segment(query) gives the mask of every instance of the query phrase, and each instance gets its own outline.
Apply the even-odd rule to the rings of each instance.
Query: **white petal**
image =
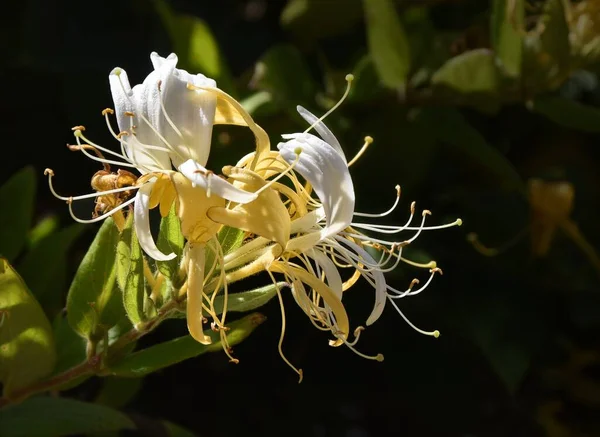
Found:
[[[136,199],[134,205],[134,228],[141,247],[152,258],[159,261],[165,261],[170,260],[176,257],[175,252],[168,255],[163,254],[156,246],[150,230],[149,211],[149,201],[154,182],[149,182],[142,186],[138,191],[136,195]]]
[[[318,121],[318,117],[317,117],[302,106],[298,105],[297,108],[298,113],[312,126],[315,122],[314,128],[319,134],[324,141],[336,149],[346,162],[347,160],[339,142],[335,136],[331,131],[322,121]]]
[[[387,289],[385,275],[379,270],[373,269],[369,271],[375,282],[374,286],[375,290],[375,303],[373,309],[366,322],[367,327],[379,319],[384,309],[387,298]],[[349,246],[349,248],[362,258],[364,259],[366,264],[371,265],[378,264],[368,252],[355,243],[347,239],[340,237],[335,238],[340,244]]]
[[[196,186],[199,186],[208,191],[210,185],[210,193],[231,201],[242,204],[249,203],[257,198],[256,194],[242,190],[236,187],[232,184],[218,176],[213,174],[209,176],[207,169],[191,159],[189,159],[179,166],[178,170]]]
[[[152,60],[161,81],[161,93],[165,110],[160,112],[156,119],[156,126],[167,141],[177,152],[170,155],[175,167],[179,166],[188,159],[192,159],[205,166],[210,152],[212,132],[216,107],[216,95],[206,91],[188,89],[188,83],[198,86],[207,87],[216,87],[216,82],[200,74],[192,75],[185,70],[175,68],[178,58],[172,53],[166,60],[153,52]]]
[[[346,161],[333,147],[311,134],[304,134],[294,139],[277,145],[281,155],[290,165],[296,158],[296,151],[299,147],[302,151],[294,170],[301,174],[313,187],[317,195],[322,202],[326,217],[326,227],[321,231],[322,239],[338,233],[350,225],[354,211],[355,195],[352,181]]]
[[[309,251],[308,250],[307,255],[314,259],[319,266],[320,266],[325,273],[325,277],[328,285],[336,295],[341,302],[342,298],[342,291],[343,283],[337,268],[330,258],[321,252],[313,249]]]
[[[127,74],[124,69],[116,68],[108,75],[118,124],[120,131],[132,131],[131,125],[135,126],[135,138],[132,134],[124,137],[126,153],[142,173],[163,169],[171,169],[168,153],[157,150],[150,150],[142,146],[145,144],[160,146],[165,146],[145,120],[150,120],[151,114],[150,107],[156,103],[157,90],[153,93],[157,81],[155,72],[151,73],[141,85],[137,85],[131,90]],[[125,115],[126,112],[131,112],[135,115],[132,117]]]

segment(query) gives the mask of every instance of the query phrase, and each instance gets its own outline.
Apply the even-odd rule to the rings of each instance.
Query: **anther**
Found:
[[[442,269],[438,268],[439,267],[435,267],[430,270],[431,273],[440,273],[438,274],[443,275],[443,273]]]
[[[422,215],[424,218],[427,215],[431,216],[432,215],[431,211],[427,210],[423,210]]]
[[[157,84],[157,85],[159,92],[162,91],[161,88],[162,84],[162,80],[159,80]]]
[[[400,185],[396,185],[395,188],[397,193],[397,197],[401,197],[401,187]]]
[[[103,117],[104,116],[109,115],[107,114],[113,115],[115,111],[113,109],[109,108],[105,108],[102,112]]]
[[[85,126],[81,125],[77,125],[79,126],[75,126],[71,128],[71,130],[76,132],[79,131],[84,131],[86,130]]]
[[[414,214],[416,209],[416,202],[413,201],[410,206],[411,215],[412,214]]]
[[[125,111],[124,114],[126,116],[133,117],[135,114],[133,112],[129,111]]]
[[[45,175],[50,175],[52,178],[54,175],[54,171],[52,169],[48,168],[47,167],[44,171],[44,175],[47,176]]]
[[[408,288],[410,290],[412,290],[415,286],[419,284],[421,282],[416,278],[412,280]]]

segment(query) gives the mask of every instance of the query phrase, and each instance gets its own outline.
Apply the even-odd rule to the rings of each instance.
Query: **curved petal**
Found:
[[[156,246],[150,230],[149,211],[150,196],[155,182],[148,182],[141,187],[137,192],[134,207],[134,223],[135,231],[142,249],[152,258],[159,261],[167,261],[175,258],[177,254],[173,253],[167,255],[163,254]]]
[[[109,81],[115,109],[118,126],[121,131],[128,131],[130,135],[123,137],[123,145],[128,156],[137,168],[143,173],[164,169],[171,169],[168,152],[146,148],[145,145],[163,146],[164,144],[149,124],[156,109],[158,90],[156,85],[159,79],[154,71],[146,79],[143,84],[137,85],[132,89],[129,83],[126,71],[120,68],[114,68],[109,75]],[[133,112],[133,116],[125,115]]]
[[[333,147],[311,134],[304,134],[284,143],[278,143],[278,148],[282,157],[290,164],[296,160],[296,151],[299,147],[302,151],[294,170],[301,174],[313,187],[317,195],[322,202],[326,217],[326,226],[321,232],[322,239],[338,233],[350,225],[353,216],[355,200],[353,184],[346,161]]]
[[[315,261],[320,267],[324,271],[327,284],[339,299],[342,300],[342,282],[341,277],[337,268],[333,262],[323,253],[313,249],[307,252],[307,255],[315,260]]]
[[[190,159],[180,165],[178,170],[196,186],[200,186],[208,192],[210,186],[210,192],[224,199],[243,204],[248,203],[256,199],[258,195],[239,189],[232,184],[218,176],[213,174],[201,165]]]
[[[185,70],[175,68],[178,61],[177,56],[173,53],[165,59],[153,51],[151,58],[161,84],[161,91],[159,96],[162,100],[164,110],[158,106],[159,110],[153,123],[172,148],[171,159],[176,167],[188,159],[192,159],[205,166],[210,153],[212,130],[214,122],[217,98],[213,93],[197,89],[188,89],[188,83],[197,87],[216,87],[216,82],[201,74],[192,75]]]
[[[366,322],[367,327],[377,321],[383,312],[387,299],[387,286],[385,276],[382,271],[375,269],[370,269],[367,275],[371,277],[370,283],[375,289],[375,303],[373,309]],[[365,250],[355,243],[345,238],[336,237],[336,241],[347,246],[365,261],[365,264],[369,265],[373,265],[377,264],[373,257]],[[363,273],[364,278],[368,276]],[[371,280],[374,280],[374,285]]]
[[[314,123],[314,128],[319,134],[324,141],[330,145],[347,161],[345,155],[341,146],[339,142],[335,136],[328,127],[313,114],[302,106],[298,105],[297,108],[298,113],[312,126]]]

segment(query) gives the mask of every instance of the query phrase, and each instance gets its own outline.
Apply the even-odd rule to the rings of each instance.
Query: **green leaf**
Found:
[[[14,175],[0,187],[0,237],[0,255],[5,257],[10,261],[14,260],[24,247],[27,241],[29,229],[31,225],[35,195],[36,179],[33,168],[29,166],[24,168]]]
[[[495,64],[494,53],[487,49],[477,49],[471,51],[465,52],[449,60],[436,71],[432,77],[432,84],[439,86],[443,86],[460,93],[489,93],[493,94],[497,91],[499,78],[497,68]]]
[[[224,226],[218,233],[218,239],[221,245],[224,256],[231,252],[239,248],[242,244],[245,236],[245,232],[239,229],[228,226]]]
[[[116,376],[131,377],[140,377],[161,369],[207,352],[214,352],[222,349],[219,334],[211,330],[208,330],[204,333],[212,338],[213,344],[207,346],[199,343],[190,336],[181,337],[155,345],[143,350],[133,353],[108,369],[109,373]],[[259,313],[254,313],[233,322],[227,327],[231,328],[227,333],[228,343],[233,346],[241,342],[259,325],[264,322],[265,317]]]
[[[106,330],[117,323],[123,311],[122,302],[116,282],[117,260],[116,249],[119,238],[119,232],[111,217],[107,218],[101,227],[81,263],[74,278],[67,297],[67,312],[68,320],[72,328],[84,338],[101,335],[97,330],[100,324],[102,329]]]
[[[184,243],[184,238],[181,229],[180,221],[175,212],[175,205],[173,205],[168,215],[161,219],[159,233],[157,241],[157,246],[159,250],[166,254],[173,253],[177,255],[174,259],[167,261],[157,261],[158,270],[166,277],[172,281],[178,289],[181,285],[179,275],[179,265],[183,251]]]
[[[35,245],[53,233],[58,229],[58,218],[53,215],[44,218],[39,221],[29,233],[28,240],[28,245],[31,247],[35,247]]]
[[[515,0],[511,1],[503,0],[493,0],[493,9],[491,19],[491,31],[492,45],[503,70],[507,75],[515,78],[520,76],[522,60],[522,35],[524,32],[524,0]]]
[[[460,157],[464,169],[470,168],[483,179],[487,179],[489,183],[507,191],[516,190],[524,194],[525,190],[522,179],[508,159],[493,147],[488,144],[481,134],[468,123],[460,112],[451,108],[428,108],[421,111],[419,115],[421,121],[435,128],[432,132],[441,143],[447,145],[448,154],[456,155]]]
[[[411,66],[410,50],[407,37],[401,22],[391,0],[363,0],[365,14],[369,52],[381,80],[385,86],[396,89],[404,88]]]
[[[53,374],[61,373],[85,361],[86,359],[86,341],[73,330],[69,324],[65,314],[61,313],[56,316],[53,322],[53,331],[56,342],[57,356],[57,362]]]
[[[104,381],[101,389],[94,401],[97,404],[99,404],[114,408],[121,408],[130,403],[140,390],[143,380],[142,378],[130,378],[106,377],[102,379]]]
[[[228,294],[227,311],[230,312],[247,312],[258,308],[264,305],[276,295],[276,286],[273,284],[244,292]],[[221,314],[223,310],[224,297],[223,294],[219,294],[215,299],[214,307],[217,314]],[[278,285],[280,289],[287,284],[283,282],[279,282]]]
[[[557,124],[576,130],[592,133],[596,133],[600,132],[600,109],[584,105],[576,101],[557,96],[548,96],[538,98],[533,101],[532,108],[533,111],[543,115]]]
[[[122,232],[117,246],[118,258],[118,271],[124,272],[117,275],[119,284],[122,290],[123,303],[127,316],[134,327],[146,320],[145,308],[148,304],[148,297],[146,293],[146,284],[144,274],[144,260],[141,248],[136,234],[132,227],[132,218],[131,216]]]
[[[96,432],[105,432],[129,429],[135,429],[135,425],[125,414],[104,406],[92,404],[65,398],[37,397],[16,405],[0,410],[0,434],[4,437],[53,437]]]
[[[373,99],[380,92],[385,89],[378,84],[378,78],[373,61],[370,56],[366,55],[356,65],[353,70],[354,80],[348,98],[350,101],[359,102],[364,102]]]
[[[252,86],[260,90],[269,92],[275,105],[283,109],[295,111],[295,104],[305,104],[312,101],[316,92],[316,87],[304,58],[297,48],[291,45],[279,44],[268,50],[256,65],[252,82]]]
[[[166,431],[168,437],[196,437],[196,435],[190,431],[178,425],[168,421],[163,421],[162,423]]]
[[[24,387],[49,374],[52,370],[56,361],[56,354],[52,330],[49,322],[39,304],[27,289],[26,285],[6,259],[0,258],[0,381],[3,385],[3,395],[9,397],[17,390]]]
[[[360,21],[362,15],[361,4],[360,0],[330,0],[326,1],[318,0],[290,0],[286,5],[280,17],[282,27],[294,33],[297,38],[306,39],[318,39],[331,36],[337,36],[350,30]],[[310,32],[305,31],[310,28]]]
[[[548,67],[551,64],[558,64],[560,70],[568,68],[570,61],[571,51],[569,37],[570,32],[566,14],[564,0],[547,0],[545,4],[543,13],[538,24],[538,28],[541,32],[540,38],[542,53],[551,59],[547,61]]]
[[[72,245],[86,227],[79,224],[72,224],[71,226],[49,235],[38,242],[24,257],[18,269],[31,291],[49,315],[53,315],[63,306],[67,267],[67,254]]]

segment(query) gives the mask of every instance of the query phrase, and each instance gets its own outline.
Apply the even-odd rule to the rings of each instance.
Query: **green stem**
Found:
[[[156,317],[143,324],[141,329],[132,329],[124,334],[104,352],[97,353],[91,356],[85,361],[63,372],[15,391],[10,396],[0,397],[0,408],[4,407],[11,404],[23,401],[33,395],[44,392],[58,389],[68,383],[84,376],[98,375],[102,374],[102,368],[105,362],[119,356],[122,351],[126,346],[152,331],[164,320],[168,318],[178,309],[180,302],[173,300],[163,306]],[[106,357],[102,356],[106,353]]]

